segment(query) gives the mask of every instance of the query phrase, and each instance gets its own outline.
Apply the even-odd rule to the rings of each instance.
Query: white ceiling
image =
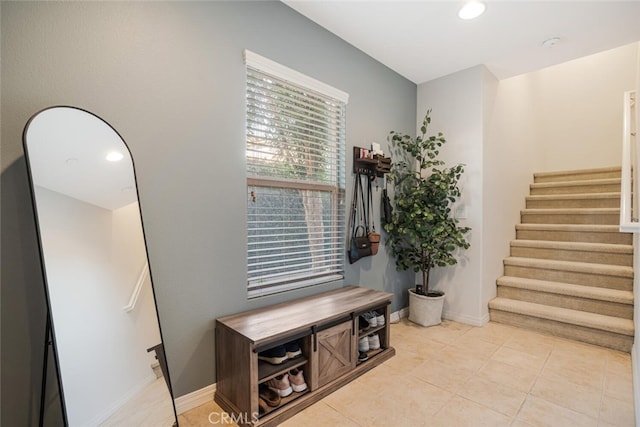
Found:
[[[38,113],[29,123],[25,135],[29,165],[34,185],[43,187],[109,210],[117,209],[137,201],[137,194],[131,157],[127,148],[118,134],[105,122],[90,113],[71,107],[54,107]],[[106,155],[115,151],[125,156],[118,162],[106,161]]]
[[[413,82],[421,83],[484,63],[499,80],[602,51],[640,40],[640,1],[486,1],[487,8],[484,14],[474,20],[464,21],[458,18],[457,13],[464,1],[377,1],[363,0],[337,1],[281,0],[286,4]],[[559,36],[560,42],[552,48],[542,47],[542,41]]]

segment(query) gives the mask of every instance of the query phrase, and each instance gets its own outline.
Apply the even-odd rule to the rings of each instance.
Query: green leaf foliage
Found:
[[[395,258],[397,270],[411,270],[422,273],[423,289],[427,292],[429,288],[429,274],[432,268],[457,264],[456,251],[460,248],[467,250],[470,246],[465,237],[471,228],[460,226],[452,214],[452,207],[461,194],[458,183],[464,171],[464,165],[458,164],[447,168],[444,161],[438,159],[439,149],[447,142],[441,131],[435,136],[427,136],[431,110],[428,110],[420,130],[421,134],[415,137],[391,131],[388,138],[392,147],[393,167],[387,178],[394,185],[393,212],[391,222],[384,225],[384,230],[388,233],[386,244]]]

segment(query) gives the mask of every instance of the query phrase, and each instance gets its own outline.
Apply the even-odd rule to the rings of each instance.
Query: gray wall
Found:
[[[136,165],[141,205],[160,317],[175,394],[180,396],[214,383],[214,318],[350,284],[358,284],[395,293],[393,311],[406,305],[405,289],[413,282],[412,274],[399,274],[383,249],[378,256],[347,265],[345,282],[248,301],[246,295],[244,132],[244,68],[241,50],[249,49],[351,94],[347,112],[347,154],[353,145],[366,146],[373,140],[385,144],[389,130],[415,132],[416,86],[279,2],[196,2],[142,3],[1,2],[2,102],[1,106],[2,168],[2,425],[30,425],[37,419],[45,314],[45,303],[21,137],[22,128],[33,113],[48,106],[62,104],[83,107],[112,123],[130,146]],[[348,189],[353,179],[348,172]]]

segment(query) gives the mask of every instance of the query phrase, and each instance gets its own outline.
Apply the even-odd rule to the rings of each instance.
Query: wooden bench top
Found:
[[[279,304],[224,317],[218,318],[217,322],[224,325],[242,335],[255,344],[260,344],[299,331],[331,322],[355,312],[360,312],[391,301],[393,294],[376,290],[354,286],[350,286],[332,291]]]

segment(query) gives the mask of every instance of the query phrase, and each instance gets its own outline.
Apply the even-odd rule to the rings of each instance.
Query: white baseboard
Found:
[[[454,321],[474,326],[478,326],[480,327],[485,325],[489,322],[490,318],[488,313],[481,317],[475,317],[448,311],[443,311],[443,319],[451,320]],[[400,310],[396,312],[391,313],[391,323],[396,322],[403,318],[408,317],[409,313],[409,307],[405,307]]]
[[[449,320],[480,327],[484,325],[489,322],[490,318],[488,313],[482,317],[478,317],[457,313],[447,311],[443,311],[443,318]]]
[[[391,323],[395,323],[399,322],[402,318],[404,318],[408,317],[409,311],[408,307],[404,307],[398,311],[394,312],[391,313],[390,317],[390,321]]]
[[[196,407],[209,402],[213,400],[216,388],[216,384],[214,383],[198,390],[179,397],[175,399],[176,412],[179,415]]]

